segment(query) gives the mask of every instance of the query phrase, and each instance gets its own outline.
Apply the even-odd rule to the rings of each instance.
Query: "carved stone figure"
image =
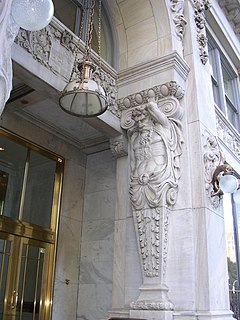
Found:
[[[146,105],[136,108],[132,113],[132,119],[134,120],[135,126],[128,131],[130,138],[131,175],[130,194],[133,207],[137,210],[140,210],[147,207],[152,208],[163,206],[166,204],[171,205],[175,203],[176,198],[173,194],[173,190],[177,189],[177,183],[180,175],[179,170],[179,157],[181,153],[181,145],[180,124],[179,119],[175,118],[168,119],[164,112],[160,110],[155,102],[151,102]],[[178,114],[178,117],[182,115]]]
[[[163,98],[159,103],[152,101],[129,110],[123,111],[121,124],[123,128],[128,129],[128,133],[130,148],[130,167],[131,171],[130,180],[130,189],[129,189],[135,222],[137,229],[140,252],[142,259],[144,284],[140,289],[141,293],[139,299],[131,304],[132,309],[150,309],[173,310],[173,305],[169,300],[167,296],[167,288],[164,283],[167,255],[168,229],[168,218],[169,208],[176,202],[178,189],[178,181],[180,177],[180,161],[182,139],[181,130],[181,126],[182,110],[177,99],[173,97]]]

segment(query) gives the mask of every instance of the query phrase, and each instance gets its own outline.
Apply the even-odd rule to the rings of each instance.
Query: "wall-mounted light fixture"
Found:
[[[233,170],[229,165],[225,164],[218,166],[215,170],[213,174],[212,180],[213,190],[212,196],[221,195],[224,193],[230,193],[234,195],[237,199],[236,192],[238,196],[240,185],[240,180],[234,175],[234,171]]]

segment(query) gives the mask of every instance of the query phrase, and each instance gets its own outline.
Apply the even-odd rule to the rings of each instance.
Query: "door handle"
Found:
[[[18,293],[15,289],[12,294],[11,304],[11,308],[14,309],[16,308],[18,300]]]

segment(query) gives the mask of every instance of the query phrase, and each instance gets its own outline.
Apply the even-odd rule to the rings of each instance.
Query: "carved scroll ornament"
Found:
[[[187,22],[184,16],[184,0],[170,0],[170,6],[171,10],[173,13],[173,20],[175,24],[176,29],[176,33],[180,39],[181,41],[183,38],[183,36],[185,31],[185,27],[187,23]]]

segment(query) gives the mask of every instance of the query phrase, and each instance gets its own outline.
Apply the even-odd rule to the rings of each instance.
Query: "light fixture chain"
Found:
[[[89,58],[90,54],[92,38],[93,26],[94,8],[95,4],[95,0],[91,0],[89,8],[89,13],[88,28],[87,33],[86,46],[86,50],[87,58]]]
[[[103,1],[99,0],[99,10],[98,27],[98,47],[99,63],[99,76],[100,78],[101,68],[101,62],[102,64],[101,57],[101,23],[102,7],[102,2]]]
[[[77,43],[75,47],[75,53],[73,66],[70,77],[70,81],[72,81],[74,72],[76,71],[75,68],[75,63],[77,59],[78,53],[79,52],[81,52],[80,43],[80,39],[82,39],[83,34],[84,20],[87,7],[87,0],[84,0],[82,9],[83,8],[81,16],[81,21],[80,28],[79,32],[78,39]],[[84,75],[80,74],[80,78],[83,78],[83,76]]]
[[[84,21],[86,17],[86,13],[87,3],[86,5],[87,0],[84,0],[83,3],[81,16],[81,20],[79,34],[79,38],[83,40],[83,35]]]

